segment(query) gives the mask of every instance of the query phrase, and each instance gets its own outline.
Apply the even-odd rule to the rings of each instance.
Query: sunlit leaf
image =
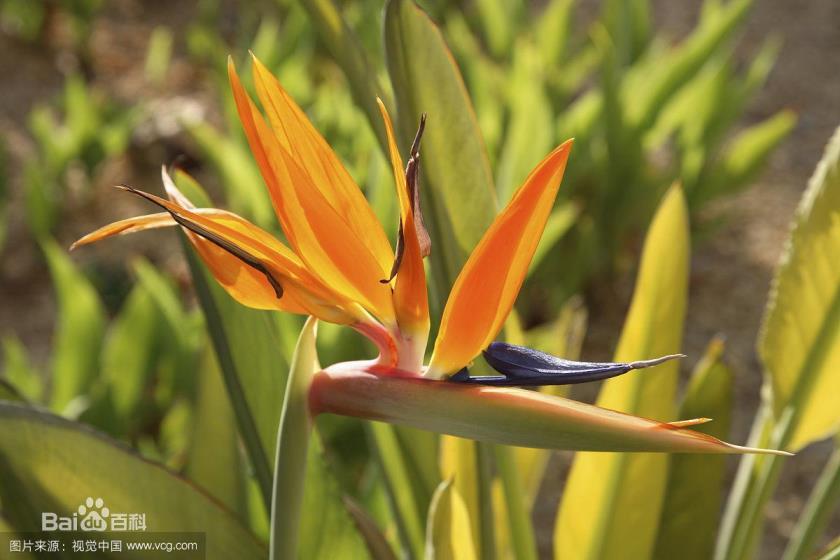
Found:
[[[157,532],[202,533],[206,537],[207,558],[265,559],[265,550],[231,513],[182,478],[160,466],[139,457],[124,446],[83,426],[35,409],[3,403],[0,407],[0,493],[7,521],[19,531],[40,531],[42,512],[55,512],[61,515],[72,515],[87,497],[101,497],[112,512],[120,512],[145,514],[147,530]]]
[[[427,525],[425,560],[472,560],[478,558],[471,534],[470,523],[466,506],[450,480],[441,483],[434,495],[430,506]]]
[[[790,435],[786,443],[793,449],[799,449],[805,445],[834,433],[840,425],[840,411],[833,397],[840,391],[840,378],[836,374],[840,358],[840,261],[836,257],[840,252],[840,132],[835,132],[799,206],[787,248],[775,277],[759,340],[759,351],[773,390],[773,402],[776,415],[792,414]]]
[[[388,69],[394,89],[397,107],[399,136],[403,146],[407,146],[413,136],[420,114],[424,112],[429,114],[423,143],[423,185],[424,216],[432,238],[431,274],[432,302],[442,303],[463,263],[495,216],[496,204],[492,177],[486,152],[469,98],[459,70],[439,30],[424,11],[410,0],[390,0],[385,9],[385,47]]]
[[[740,132],[729,144],[722,159],[703,182],[700,189],[692,193],[692,204],[698,204],[725,193],[736,192],[748,184],[764,166],[770,155],[790,133],[796,123],[796,115],[787,109],[771,117]]]
[[[575,459],[562,499],[554,535],[555,551],[560,557],[595,558],[648,558],[653,551],[664,497],[668,470],[668,457],[664,455],[638,454],[580,454]],[[681,344],[683,319],[686,305],[690,248],[687,210],[681,189],[675,186],[666,194],[648,231],[633,299],[615,355],[616,361],[640,359],[679,352]],[[597,402],[598,406],[662,420],[672,420],[676,414],[675,397],[678,363],[670,362],[652,370],[635,372],[605,382]]]
[[[783,560],[804,560],[813,557],[813,552],[830,523],[832,515],[840,499],[840,452],[835,441],[835,448],[825,465],[819,477],[815,482],[813,488],[789,541],[784,553]]]
[[[664,560],[679,557],[685,560],[705,560],[712,557],[724,489],[725,464],[724,457],[709,455],[674,455],[671,459],[668,481],[653,558]],[[695,368],[680,409],[679,418],[710,417],[713,422],[699,426],[695,430],[720,438],[726,438],[729,434],[733,400],[733,375],[722,359],[723,343],[715,339],[709,346],[704,357]]]

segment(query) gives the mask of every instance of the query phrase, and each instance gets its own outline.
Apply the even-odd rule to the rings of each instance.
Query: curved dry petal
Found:
[[[310,407],[314,414],[331,413],[387,422],[481,441],[526,447],[589,451],[721,453],[757,453],[788,454],[780,451],[749,448],[733,445],[704,434],[682,428],[680,424],[663,423],[529,390],[467,385],[425,378],[384,376],[344,368],[339,364],[314,375],[310,391]]]
[[[572,144],[571,139],[554,150],[535,168],[486,232],[470,256],[456,280],[445,306],[437,339],[427,375],[434,378],[444,377],[463,368],[495,338],[512,308],[551,210],[561,181]]]

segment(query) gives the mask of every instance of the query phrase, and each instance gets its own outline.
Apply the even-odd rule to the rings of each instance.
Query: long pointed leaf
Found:
[[[428,515],[425,560],[473,560],[478,558],[471,534],[469,515],[463,500],[450,480],[441,483],[433,497]]]
[[[653,550],[664,495],[668,469],[668,456],[633,454],[578,454],[572,467],[559,510],[554,540],[556,553],[562,557],[595,558],[648,558]],[[648,232],[633,299],[615,357],[616,361],[641,359],[678,352],[681,346],[682,328],[687,296],[689,241],[687,208],[681,190],[675,186],[665,196]],[[675,399],[678,365],[673,361],[651,371],[632,372],[604,383],[597,402],[599,406],[661,420],[672,420],[676,414]]]
[[[425,214],[432,238],[432,288],[437,300],[444,298],[467,256],[494,218],[496,211],[495,195],[489,161],[470,101],[459,70],[439,30],[427,15],[412,0],[390,0],[385,9],[385,42],[388,68],[395,94],[401,140],[407,145],[416,127],[417,120],[422,112],[429,114],[423,144],[423,197]]]
[[[53,512],[70,517],[88,496],[101,497],[112,512],[134,512],[144,514],[148,531],[204,533],[206,540],[206,557],[214,558],[262,559],[266,551],[229,511],[185,480],[161,466],[143,459],[123,445],[86,427],[36,409],[0,402],[0,491],[5,517],[18,531],[39,531],[41,527],[41,512]]]
[[[725,469],[724,456],[676,455],[672,459],[655,551],[653,557],[662,560],[679,557],[685,560],[706,560],[712,556],[723,496]],[[719,438],[726,438],[729,432],[732,404],[733,375],[721,359],[723,348],[722,340],[713,340],[704,357],[695,369],[681,407],[680,417],[689,418],[709,416],[715,421],[699,426],[697,430]]]
[[[41,244],[44,251],[56,291],[58,309],[53,358],[51,408],[59,412],[65,409],[71,400],[85,392],[99,373],[99,362],[105,326],[105,313],[97,293],[85,276],[78,271],[73,263],[54,241],[45,238]]]

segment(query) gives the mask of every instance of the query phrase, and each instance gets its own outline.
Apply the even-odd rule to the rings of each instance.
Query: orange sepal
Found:
[[[368,246],[369,236],[359,237],[313,181],[312,176],[302,167],[300,159],[289,152],[271,130],[242,86],[231,62],[229,72],[237,108],[252,150],[271,193],[280,222],[288,239],[309,270],[319,278],[321,282],[348,299],[359,303],[385,323],[394,322],[394,312],[389,287],[378,283],[385,273],[384,268]]]
[[[428,335],[429,327],[429,315],[427,290],[425,273],[419,241],[415,232],[415,218],[401,159],[395,138],[392,122],[386,108],[381,100],[377,99],[382,117],[385,123],[393,172],[399,201],[401,226],[403,233],[404,251],[396,273],[393,299],[398,323],[404,333]]]
[[[465,366],[494,339],[502,327],[514,303],[552,208],[561,181],[572,144],[570,139],[550,153],[531,173],[484,235],[470,256],[456,280],[445,306],[437,339],[427,375],[431,377],[442,377],[455,372]]]
[[[387,237],[362,192],[333,150],[304,113],[273,75],[256,57],[252,55],[252,65],[257,93],[280,145],[293,156],[304,172],[310,177],[313,184],[358,237],[364,241],[383,269],[387,270],[393,258],[393,253]]]

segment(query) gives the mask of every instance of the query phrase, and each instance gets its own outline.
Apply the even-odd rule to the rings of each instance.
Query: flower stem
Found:
[[[310,317],[305,324],[298,341],[292,360],[279,427],[271,506],[270,560],[277,560],[295,558],[297,554],[298,535],[301,516],[300,511],[303,499],[307,462],[312,424],[308,400],[310,381],[314,373],[319,369],[315,345],[316,320]]]

